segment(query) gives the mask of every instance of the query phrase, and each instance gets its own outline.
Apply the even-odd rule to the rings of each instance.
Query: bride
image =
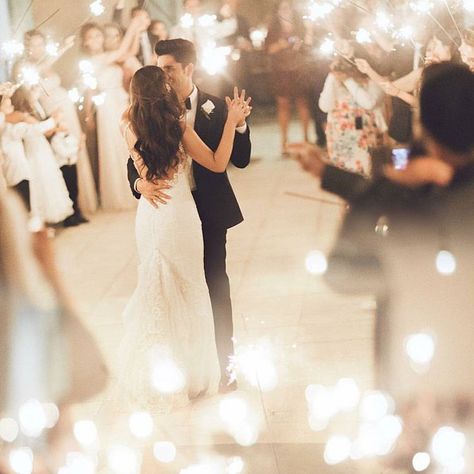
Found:
[[[128,147],[139,175],[149,180],[166,180],[170,186],[168,193],[171,198],[168,203],[156,209],[145,199],[140,199],[136,219],[136,235],[139,258],[138,285],[124,313],[125,336],[120,349],[120,389],[134,405],[163,412],[188,404],[190,398],[217,393],[220,377],[220,372],[215,342],[212,310],[204,274],[203,257],[203,241],[200,221],[189,183],[189,169],[192,159],[214,172],[224,172],[231,156],[236,126],[250,114],[250,108],[243,96],[232,100],[227,97],[228,115],[221,141],[215,154],[206,146],[191,127],[186,127],[184,118],[185,110],[168,83],[165,72],[156,66],[146,66],[135,73],[131,85],[131,104],[124,121],[123,128]]]

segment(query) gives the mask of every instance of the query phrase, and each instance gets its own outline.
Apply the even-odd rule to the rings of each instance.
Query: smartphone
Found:
[[[408,148],[394,148],[392,151],[392,161],[393,165],[396,170],[403,170],[407,168],[410,153],[410,149]]]

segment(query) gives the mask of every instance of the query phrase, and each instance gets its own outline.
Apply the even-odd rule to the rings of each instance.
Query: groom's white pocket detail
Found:
[[[215,107],[214,103],[210,100],[207,100],[201,107],[201,109],[208,119],[209,119],[215,108]]]

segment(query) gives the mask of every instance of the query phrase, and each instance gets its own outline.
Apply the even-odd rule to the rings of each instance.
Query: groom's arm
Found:
[[[233,149],[230,160],[237,168],[244,168],[248,166],[250,162],[251,152],[250,129],[247,123],[245,133],[242,133],[237,129],[234,140],[234,144]]]
[[[139,178],[139,175],[131,158],[130,157],[127,163],[128,179],[133,196],[137,199],[140,199],[140,195],[136,190],[135,186],[136,182]]]

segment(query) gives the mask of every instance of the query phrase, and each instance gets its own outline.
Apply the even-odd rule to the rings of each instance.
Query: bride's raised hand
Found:
[[[251,98],[245,99],[245,89],[239,94],[238,90],[235,86],[234,91],[234,98],[232,99],[226,96],[226,102],[228,109],[228,120],[232,120],[237,128],[245,124],[245,120],[250,114],[252,109],[250,105]]]

